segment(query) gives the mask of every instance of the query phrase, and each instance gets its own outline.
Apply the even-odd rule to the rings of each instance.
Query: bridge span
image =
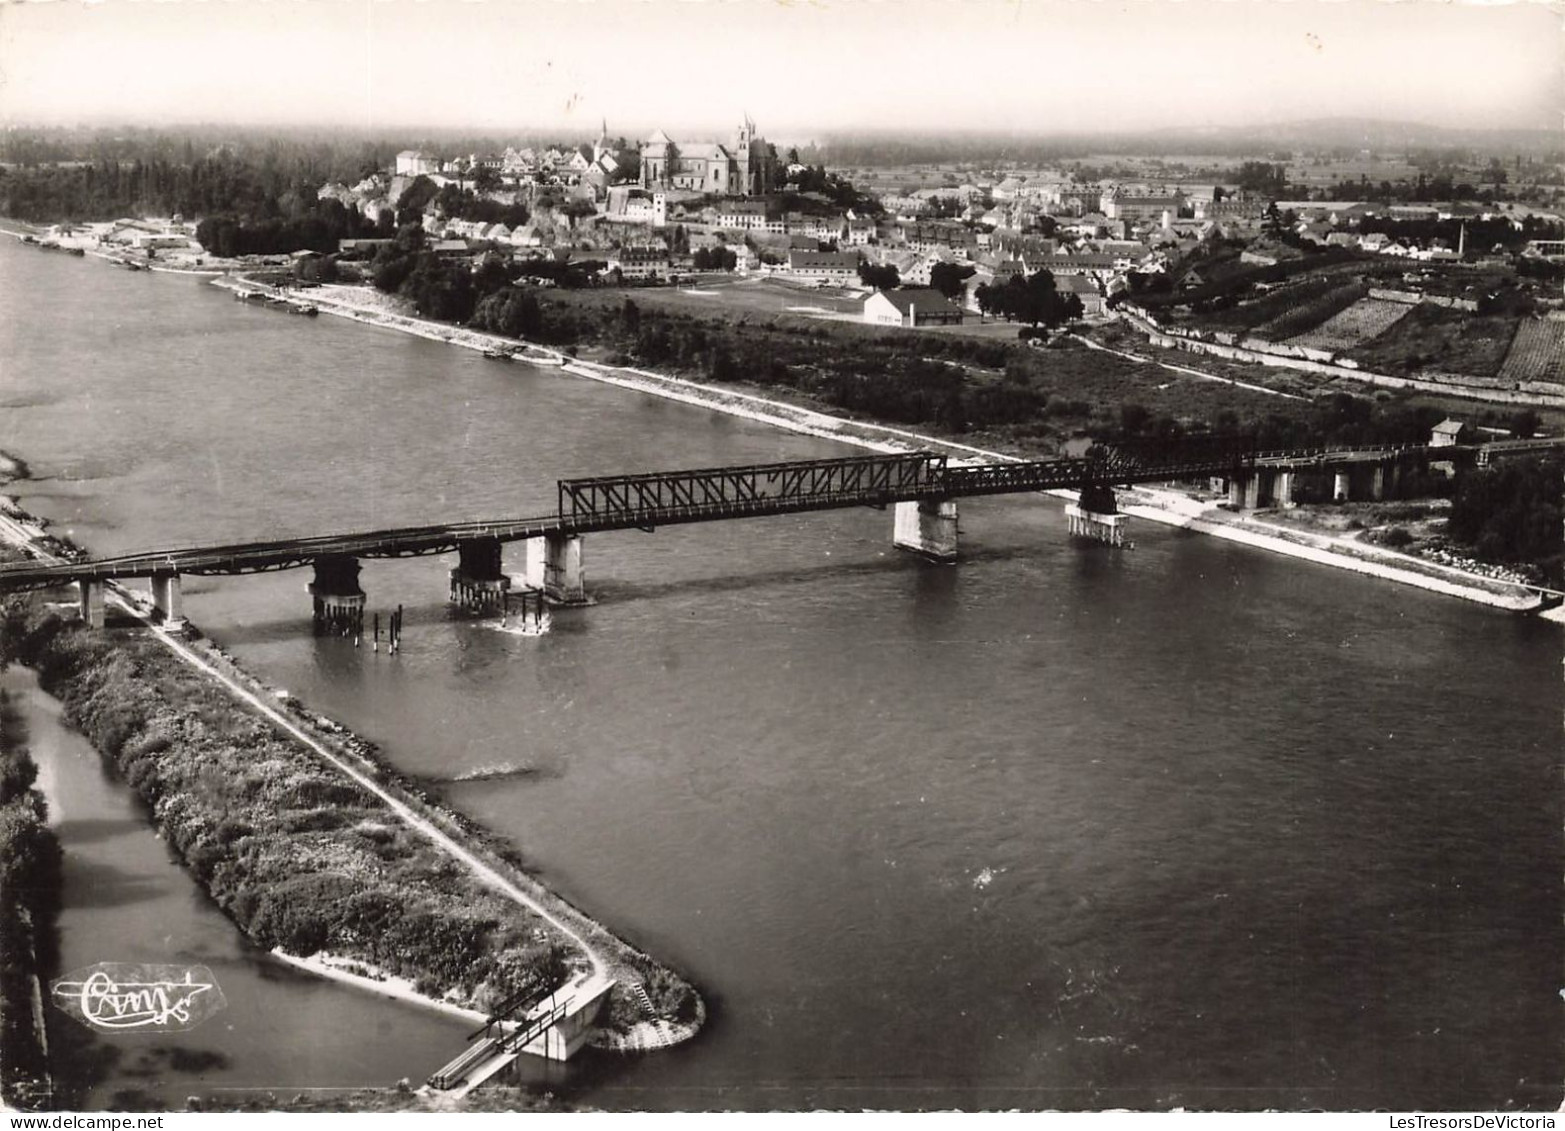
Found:
[[[923,451],[559,480],[556,513],[537,517],[454,523],[161,550],[61,563],[30,562],[0,567],[0,593],[77,583],[83,617],[94,626],[103,624],[103,585],[109,581],[148,578],[154,608],[170,626],[181,622],[179,579],[185,575],[241,574],[309,567],[316,625],[361,635],[365,595],[358,582],[362,560],[455,553],[458,563],[450,570],[451,600],[474,610],[508,610],[512,580],[504,571],[503,546],[519,540],[527,545],[523,597],[563,604],[586,602],[581,542],[590,533],[859,507],[895,508],[894,546],[945,562],[957,557],[957,500],[964,497],[1064,489],[1080,489],[1080,501],[1068,508],[1071,532],[1118,544],[1125,517],[1116,512],[1112,488],[1137,484],[1222,477],[1243,505],[1261,505],[1263,480],[1299,476],[1314,467],[1341,480],[1341,469],[1357,461],[1388,468],[1408,459],[1408,450],[1383,448],[1368,452],[1259,453],[1247,437],[1209,436],[1097,446],[1081,457],[952,466],[944,455]]]

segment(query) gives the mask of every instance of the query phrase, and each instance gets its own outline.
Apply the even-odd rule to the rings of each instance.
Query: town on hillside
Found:
[[[839,166],[769,142],[746,114],[725,135],[673,138],[660,128],[639,142],[612,135],[606,121],[591,142],[464,153],[404,149],[387,166],[350,183],[331,180],[294,191],[289,215],[261,222],[241,215],[57,224],[37,237],[41,243],[106,248],[128,261],[203,267],[236,263],[290,267],[304,281],[366,278],[378,255],[418,234],[421,249],[478,271],[487,263],[542,283],[639,286],[745,282],[792,299],[796,314],[889,327],[1100,322],[1122,306],[1142,330],[1328,362],[1405,372],[1428,368],[1513,387],[1557,377],[1563,366],[1560,279],[1565,276],[1565,214],[1557,165],[1466,153],[1383,153],[1337,149],[1272,155],[1273,160],[1107,156],[1024,167],[1017,161]],[[1427,357],[1411,346],[1415,329],[1444,347]],[[1490,318],[1479,337],[1475,345],[1466,322]],[[718,301],[743,292],[717,285],[710,296]]]

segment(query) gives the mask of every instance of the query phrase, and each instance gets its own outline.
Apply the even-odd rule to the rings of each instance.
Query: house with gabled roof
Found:
[[[857,282],[860,256],[857,252],[825,252],[803,249],[790,249],[788,253],[787,274],[800,279],[815,282],[820,285],[850,285]]]
[[[961,324],[965,313],[937,289],[930,287],[912,287],[877,292],[865,299],[863,308],[864,320],[867,324],[883,326],[898,326],[914,328],[929,325]]]

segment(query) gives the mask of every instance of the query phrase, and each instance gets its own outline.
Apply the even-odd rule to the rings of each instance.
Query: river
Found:
[[[1557,1108],[1561,1075],[1561,636],[1557,626],[1144,523],[1130,552],[1071,543],[1058,502],[1022,496],[962,503],[962,563],[933,567],[890,550],[890,515],[867,509],[588,537],[585,562],[595,607],[557,612],[545,637],[510,636],[447,609],[444,559],[365,563],[371,610],[407,606],[404,650],[396,659],[310,635],[305,573],[186,580],[187,613],[248,667],[377,742],[401,770],[440,781],[449,800],[513,842],[551,886],[695,979],[714,1008],[709,1028],[689,1046],[637,1059],[592,1055],[570,1066],[566,1093],[601,1108]],[[93,552],[548,512],[558,477],[840,454],[840,445],[353,323],[250,308],[196,279],[128,272],[0,241],[0,447],[28,460],[35,478],[11,490]],[[331,1066],[351,1033],[323,1016],[297,1035]],[[83,922],[81,950],[110,960],[119,935]],[[406,1009],[411,1030],[445,1024]]]

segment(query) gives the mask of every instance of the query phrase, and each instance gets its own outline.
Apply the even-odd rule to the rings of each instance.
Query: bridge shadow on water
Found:
[[[1035,553],[1034,546],[1014,545],[964,549],[957,563],[935,563],[904,551],[887,549],[876,557],[857,561],[833,561],[766,571],[740,573],[710,577],[688,577],[666,581],[622,579],[611,576],[596,581],[589,575],[589,590],[599,603],[626,601],[651,601],[676,598],[691,594],[736,592],[754,588],[816,585],[836,579],[905,573],[930,573],[946,576],[965,566],[1025,559]]]
[[[887,548],[875,557],[858,560],[836,560],[772,570],[666,580],[636,579],[614,575],[594,576],[589,570],[587,587],[593,605],[678,599],[689,595],[739,592],[749,589],[821,584],[837,579],[906,573],[953,577],[960,568],[1036,558],[1039,547],[1030,543],[964,548],[956,564],[932,563],[908,552]],[[285,643],[313,632],[308,614],[279,619],[227,625],[217,629],[222,645],[247,646]],[[441,600],[403,606],[406,626],[410,628],[432,624],[471,622],[482,619]],[[591,608],[554,610],[556,631],[568,630],[571,618],[591,615]],[[394,604],[375,608],[372,583],[367,583],[372,603],[366,611],[366,626],[374,612],[381,612],[383,626]],[[204,586],[185,590],[189,596],[212,589]]]

